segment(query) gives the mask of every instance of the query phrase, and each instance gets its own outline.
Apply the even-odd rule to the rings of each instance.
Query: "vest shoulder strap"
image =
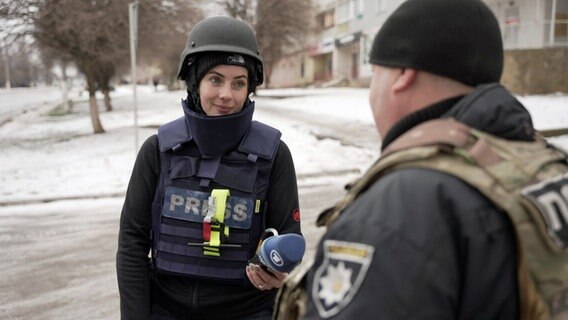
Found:
[[[257,121],[252,121],[250,127],[238,148],[239,151],[252,155],[252,157],[259,157],[265,159],[272,159],[274,156],[280,142],[281,132],[278,130],[272,127]]]
[[[184,143],[192,140],[191,134],[187,127],[187,125],[185,121],[185,117],[181,117],[159,127],[158,132],[158,140],[161,153],[171,149],[174,149]]]

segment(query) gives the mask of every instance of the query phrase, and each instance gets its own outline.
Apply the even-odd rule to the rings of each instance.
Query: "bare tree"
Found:
[[[29,57],[32,50],[29,46],[31,38],[25,39],[31,30],[29,22],[32,15],[28,10],[24,10],[25,5],[13,0],[0,0],[0,42],[3,52],[5,84],[7,88],[13,84],[16,86],[27,85],[31,85],[36,81],[32,77],[39,73],[34,72],[34,67]]]
[[[68,67],[74,63],[71,57],[63,53],[52,50],[51,48],[38,46],[40,53],[42,62],[47,66],[49,70],[56,66],[59,68],[59,72],[54,76],[60,81],[62,94],[62,110],[67,113],[72,113],[72,104],[69,98],[69,93],[70,89],[69,84],[70,80],[68,76],[67,71]]]
[[[312,28],[313,20],[313,8],[311,0],[291,0],[287,1],[269,0],[259,0],[256,10],[257,21],[256,24],[256,31],[261,53],[265,64],[265,74],[266,88],[270,87],[270,80],[274,64],[287,52],[292,51],[291,49],[305,46],[306,36]]]
[[[264,62],[265,85],[269,88],[273,65],[286,53],[298,48],[302,48],[305,44],[306,36],[313,27],[313,7],[312,0],[224,0],[217,2],[223,6],[229,15],[242,20],[250,24],[255,29],[260,51]],[[254,12],[251,18],[250,12]]]
[[[175,87],[180,55],[185,45],[189,33],[194,24],[202,20],[204,16],[202,11],[194,3],[194,1],[180,0],[172,0],[165,2],[160,2],[153,0],[146,0],[140,5],[139,28],[139,50],[138,52],[140,64],[151,66],[158,70],[158,74],[152,76],[161,78],[170,88]]]
[[[89,104],[94,133],[102,133],[104,130],[100,121],[98,107],[95,94],[98,87],[104,95],[104,100],[107,111],[112,110],[109,93],[110,89],[110,81],[116,74],[118,70],[127,70],[123,66],[128,64],[129,53],[128,28],[128,0],[39,0],[39,13],[34,21],[36,39],[43,45],[67,54],[71,57],[78,68],[85,76],[89,93]],[[169,1],[160,3],[152,0],[144,0],[140,2],[139,35],[140,53],[148,52],[159,53],[160,43],[163,39],[158,37],[170,31],[184,32],[182,25],[188,25],[188,19],[175,16],[187,12],[179,9],[190,7],[182,0]]]
[[[99,89],[103,95],[103,100],[106,112],[111,112],[113,109],[110,96],[111,86],[111,79],[115,76],[116,72],[116,62],[111,62],[113,63],[109,63],[102,65],[98,65],[95,76],[95,80],[97,84]]]
[[[6,46],[5,44],[2,48],[3,59],[4,67],[4,78],[5,86],[6,90],[11,88],[11,83],[10,62],[9,54]]]
[[[0,19],[12,19],[25,28],[18,29],[22,35],[32,33],[41,49],[47,49],[62,57],[70,57],[65,62],[74,64],[85,77],[89,94],[89,106],[94,133],[104,132],[99,116],[98,106],[95,97],[96,90],[100,89],[103,94],[107,111],[112,110],[109,93],[111,80],[118,75],[125,74],[129,67],[128,12],[128,3],[132,0],[28,0],[24,2],[17,0],[0,0]],[[141,63],[151,63],[160,67],[167,77],[175,77],[179,55],[183,48],[187,35],[193,24],[204,17],[192,2],[184,0],[157,1],[153,0],[139,0],[138,51]],[[11,35],[17,26],[10,29]]]
[[[34,34],[36,39],[42,46],[50,48],[57,52],[63,52],[71,57],[81,72],[85,75],[89,97],[89,107],[94,134],[104,132],[100,119],[98,106],[95,95],[97,75],[99,64],[104,64],[112,61],[112,57],[118,55],[121,48],[117,48],[112,41],[117,33],[121,33],[122,29],[117,29],[113,23],[105,22],[105,5],[109,5],[109,1],[83,1],[61,0],[45,0],[38,3],[38,14],[34,21]]]
[[[221,0],[216,2],[221,6],[222,6],[229,16],[236,18],[245,22],[254,27],[255,23],[255,11],[257,4],[257,0]]]

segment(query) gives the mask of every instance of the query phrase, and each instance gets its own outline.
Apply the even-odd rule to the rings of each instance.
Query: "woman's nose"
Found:
[[[230,99],[232,95],[231,94],[231,90],[230,85],[223,85],[220,89],[219,93],[219,97],[224,100],[226,100]]]

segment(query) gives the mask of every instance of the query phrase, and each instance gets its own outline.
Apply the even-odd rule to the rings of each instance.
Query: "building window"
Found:
[[[568,1],[557,1],[555,19],[554,34],[555,44],[559,44],[568,45]]]
[[[562,45],[568,45],[568,1],[552,0],[546,0],[545,3],[545,43],[551,46]]]
[[[334,10],[330,10],[325,12],[321,13],[317,16],[317,20],[319,25],[322,29],[326,29],[332,27],[334,24]]]
[[[333,11],[329,11],[324,14],[324,25],[323,23],[324,28],[328,28],[333,26],[334,24],[334,13]]]
[[[346,22],[352,19],[353,19],[353,1],[347,1],[340,3],[337,8],[336,15],[336,20],[338,24]]]
[[[363,17],[364,7],[364,1],[362,0],[354,0],[353,3],[354,3],[356,16],[359,20],[360,19]]]

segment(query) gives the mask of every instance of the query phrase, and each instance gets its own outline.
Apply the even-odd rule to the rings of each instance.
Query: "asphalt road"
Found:
[[[0,263],[0,319],[33,319],[37,320],[58,319],[119,319],[119,304],[115,270],[115,257],[120,209],[122,205],[122,198],[106,198],[102,199],[57,201],[50,203],[0,207],[0,246],[3,252],[3,258]],[[342,194],[340,183],[300,187],[303,232],[308,242],[307,259],[313,255],[315,246],[323,230],[315,227],[314,223],[317,213]]]
[[[109,199],[62,201],[50,203],[8,207],[0,207],[0,246],[3,252],[3,258],[0,263],[0,319],[119,319],[118,311],[119,303],[114,269],[119,215],[122,199],[117,197]]]

